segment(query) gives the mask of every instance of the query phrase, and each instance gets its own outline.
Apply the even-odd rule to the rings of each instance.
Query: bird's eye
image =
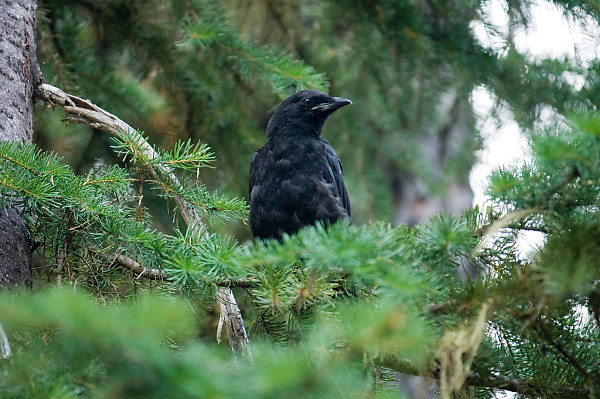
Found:
[[[307,107],[311,106],[312,104],[312,99],[310,98],[304,98],[306,99],[302,100],[302,104]]]

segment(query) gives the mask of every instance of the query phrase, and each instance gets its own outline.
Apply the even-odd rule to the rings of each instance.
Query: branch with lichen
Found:
[[[62,106],[66,113],[65,121],[83,124],[108,133],[122,140],[133,140],[143,152],[142,156],[148,159],[156,159],[158,155],[150,144],[132,127],[117,117],[92,103],[88,100],[69,94],[56,87],[44,83],[37,88],[36,95],[49,106]],[[221,323],[226,323],[230,347],[237,352],[244,353],[241,349],[247,348],[248,340],[240,310],[237,305],[230,287],[218,287],[219,305],[221,309]],[[193,234],[201,235],[206,233],[206,224],[194,207],[180,197],[174,196],[174,201],[185,222]],[[163,165],[159,164],[148,166],[148,171],[151,177],[159,182],[163,178],[171,186],[179,187],[181,184],[173,171]],[[162,271],[147,269],[134,260],[118,254],[113,260],[139,274],[154,278],[162,277]]]

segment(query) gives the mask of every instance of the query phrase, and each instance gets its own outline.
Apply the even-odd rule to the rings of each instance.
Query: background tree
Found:
[[[234,1],[212,2],[127,4],[109,1],[100,5],[66,5],[49,1],[39,4],[46,15],[41,31],[53,40],[42,40],[41,53],[46,61],[45,74],[50,82],[68,90],[74,87],[85,97],[94,92],[94,101],[146,132],[152,139],[167,146],[180,136],[210,143],[220,161],[215,173],[202,176],[206,184],[238,196],[247,196],[248,158],[264,141],[264,129],[273,106],[295,89],[304,87],[309,80],[325,90],[330,83],[335,93],[359,101],[340,122],[345,125],[325,135],[340,152],[353,198],[355,221],[362,222],[376,218],[411,224],[422,222],[439,210],[460,211],[472,204],[468,178],[479,143],[470,97],[474,88],[484,86],[494,93],[500,103],[507,103],[519,121],[528,129],[546,105],[561,111],[578,104],[591,105],[593,84],[576,93],[567,82],[567,72],[585,77],[594,70],[555,60],[533,61],[516,51],[509,39],[506,51],[483,48],[470,29],[472,21],[485,22],[485,2],[458,1],[378,2],[305,2],[299,3],[271,0],[239,3]],[[275,53],[250,48],[250,43],[283,49],[325,73],[328,78],[298,74],[298,70],[275,61]],[[529,2],[508,2],[507,7],[515,26],[526,26],[529,21]],[[90,133],[76,136],[83,142],[72,143],[72,135],[63,135],[61,153],[70,154],[69,147],[87,146],[101,152]],[[571,15],[595,15],[595,8],[566,2],[554,2]],[[81,151],[74,151],[73,165],[85,167]],[[248,238],[248,229],[242,226],[234,233],[241,239]],[[42,128],[39,140],[45,140]],[[62,140],[50,140],[57,146]]]
[[[16,1],[11,3],[3,2],[0,6],[0,55],[0,126],[0,140],[4,141],[33,142],[34,89],[41,79],[36,54],[35,29],[36,25],[36,1]],[[26,228],[20,216],[20,211],[9,203],[4,203],[0,211],[0,285],[31,284],[31,259],[32,245]]]
[[[31,236],[40,244],[40,264],[35,293],[0,300],[0,314],[15,348],[13,359],[1,365],[0,391],[7,397],[97,396],[102,397],[194,397],[199,395],[259,397],[398,396],[392,381],[396,371],[438,380],[442,397],[491,397],[501,389],[527,397],[592,397],[598,389],[598,271],[595,264],[598,199],[598,117],[592,112],[572,112],[579,107],[593,108],[598,65],[580,67],[565,60],[531,61],[509,46],[504,53],[480,47],[468,25],[481,17],[483,2],[352,2],[342,7],[333,2],[249,2],[246,9],[229,2],[53,2],[40,2],[39,54],[47,80],[91,99],[147,133],[150,143],[160,143],[149,157],[148,144],[136,133],[115,129],[116,140],[94,130],[105,126],[88,111],[99,111],[91,102],[55,90],[42,97],[66,110],[66,120],[85,124],[63,128],[61,111],[39,110],[36,143],[67,156],[63,159],[31,145],[0,145],[1,194],[21,207]],[[288,93],[304,87],[329,88],[356,101],[343,133],[329,137],[344,161],[358,224],[309,228],[281,242],[235,242],[230,231],[243,241],[246,229],[213,221],[245,218],[245,204],[226,194],[246,195],[247,159],[262,142],[269,108]],[[540,109],[549,106],[564,114],[562,124],[532,135],[533,163],[495,173],[488,188],[495,205],[487,210],[470,209],[460,215],[439,214],[409,230],[405,224],[361,223],[374,217],[416,223],[439,207],[458,208],[442,200],[444,191],[468,193],[465,180],[477,143],[468,96],[481,83],[507,103],[523,126],[532,126]],[[214,305],[221,287],[232,287],[242,307],[252,343],[252,359],[238,359],[214,343]],[[528,229],[543,232],[547,243],[525,259],[515,251],[518,234]],[[557,1],[569,15],[598,18],[593,4]],[[202,235],[186,225],[186,206],[210,223]],[[508,3],[515,24],[527,23],[528,2]],[[469,262],[483,273],[464,282],[455,271]],[[41,287],[45,284],[81,286],[80,295]],[[214,156],[198,141],[212,144],[219,160],[216,172],[207,173]],[[566,81],[573,72],[584,78],[583,89],[576,91]],[[412,219],[404,219],[398,205],[408,203]],[[245,27],[241,17],[263,22]]]

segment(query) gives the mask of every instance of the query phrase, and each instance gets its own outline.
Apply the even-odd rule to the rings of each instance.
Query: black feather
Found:
[[[269,121],[266,132],[268,140],[266,144],[255,152],[251,159],[249,188],[250,198],[250,227],[254,236],[260,238],[281,238],[283,233],[290,234],[297,232],[301,228],[319,221],[331,223],[341,219],[350,220],[351,215],[349,198],[344,182],[342,165],[336,153],[329,143],[320,137],[323,125],[331,114],[336,110],[352,102],[348,99],[337,97],[330,97],[316,90],[303,90],[283,100]]]

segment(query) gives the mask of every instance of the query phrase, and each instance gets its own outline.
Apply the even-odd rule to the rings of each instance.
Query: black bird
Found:
[[[335,151],[327,141],[321,138],[322,128],[329,116],[338,109],[352,103],[349,99],[338,97],[330,97],[317,90],[304,90],[294,94],[283,100],[269,121],[266,131],[267,143],[255,152],[251,159],[249,188],[250,202],[249,224],[253,235],[258,238],[274,238],[281,239],[283,233],[293,234],[303,227],[320,221],[331,223],[341,219],[349,221],[351,216],[349,197],[344,183],[342,165]]]

